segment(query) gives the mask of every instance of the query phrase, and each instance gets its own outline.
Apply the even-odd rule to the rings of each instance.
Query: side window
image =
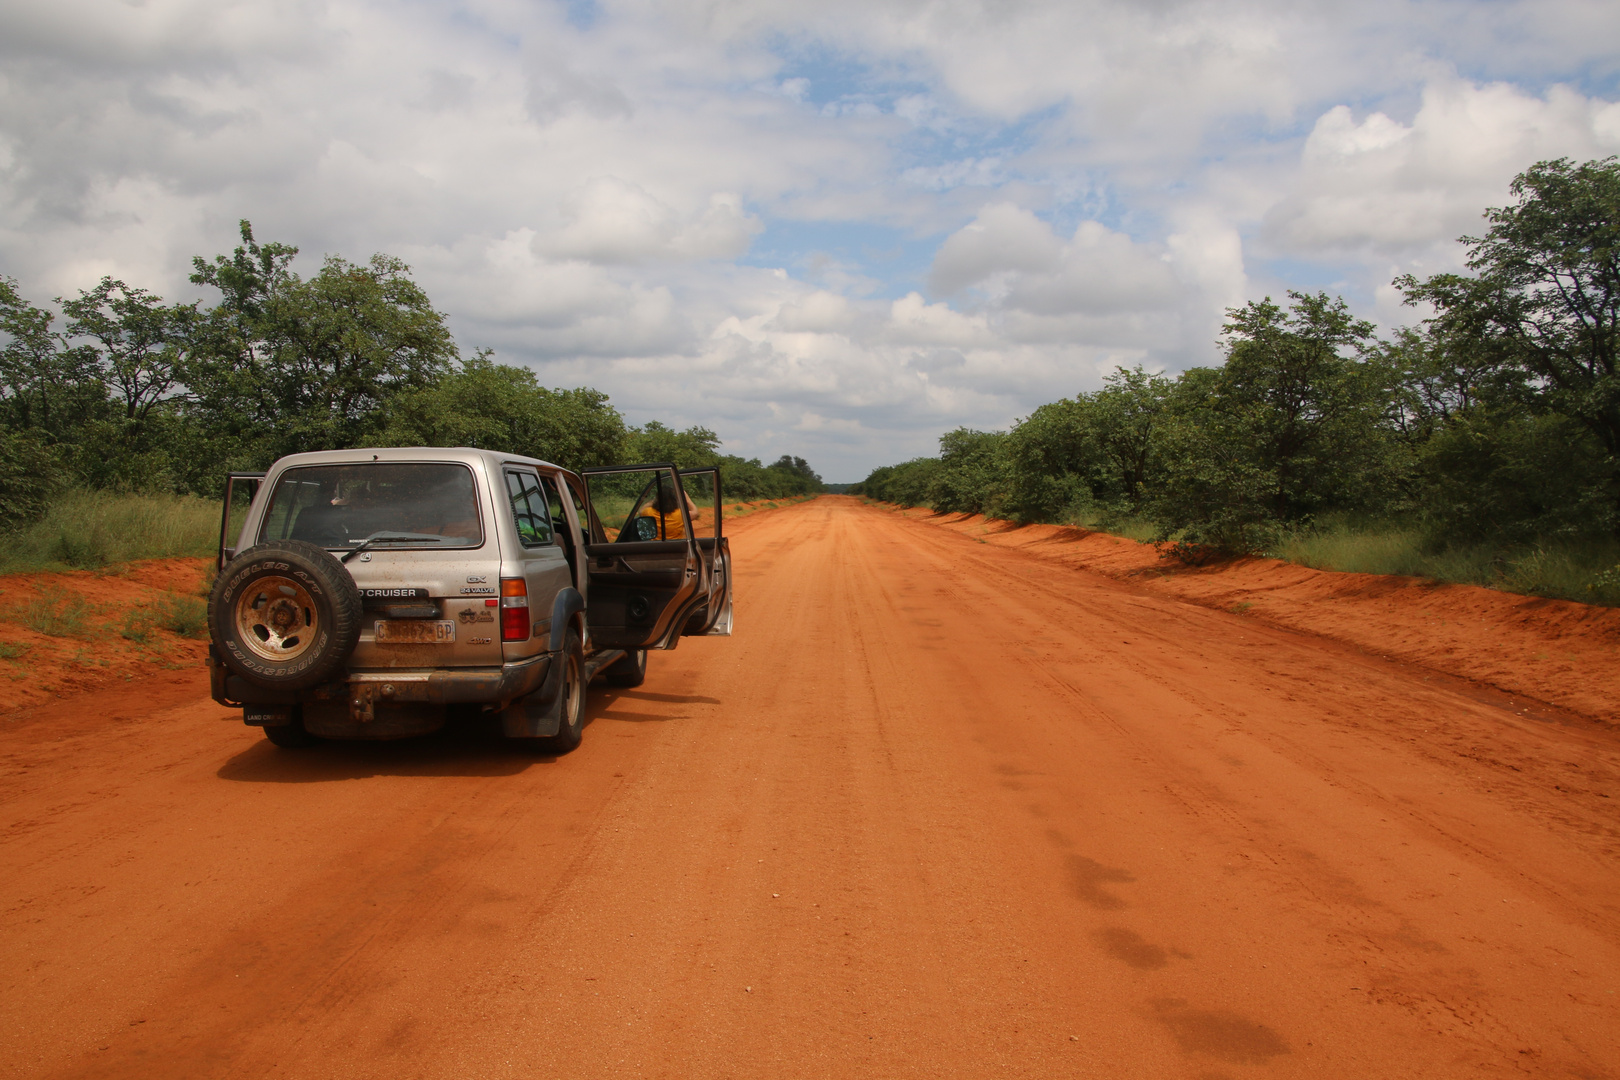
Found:
[[[535,474],[526,472],[506,471],[505,476],[510,501],[519,538],[525,548],[552,544],[553,534],[545,498]]]

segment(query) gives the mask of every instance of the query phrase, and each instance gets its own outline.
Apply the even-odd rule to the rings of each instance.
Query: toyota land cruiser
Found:
[[[280,459],[264,474],[232,473],[227,480],[215,582],[209,604],[211,694],[282,747],[306,746],[320,739],[391,739],[430,733],[454,716],[492,715],[508,737],[558,753],[578,746],[584,725],[586,687],[597,674],[622,687],[642,683],[649,649],[673,649],[682,635],[730,635],[732,619],[730,555],[722,530],[720,478],[716,469],[681,470],[667,463],[570,470],[551,463],[478,449],[388,448],[296,454]],[[233,516],[242,520],[230,545]]]

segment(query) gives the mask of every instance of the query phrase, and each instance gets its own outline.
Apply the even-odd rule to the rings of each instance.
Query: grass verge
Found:
[[[67,493],[54,502],[41,520],[0,537],[0,573],[72,569],[92,569],[116,563],[143,559],[208,555],[217,543],[220,510],[218,502],[189,496],[169,495],[131,495],[78,491]]]
[[[1331,523],[1283,537],[1268,555],[1322,570],[1421,577],[1441,582],[1478,585],[1512,592],[1620,607],[1620,541],[1551,541],[1517,546],[1477,545],[1438,547],[1420,529]]]

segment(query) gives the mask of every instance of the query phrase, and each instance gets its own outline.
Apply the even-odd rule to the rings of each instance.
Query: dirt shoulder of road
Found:
[[[956,532],[980,542],[1015,549],[1069,568],[1096,572],[1189,602],[1341,641],[1365,652],[1410,662],[1611,725],[1620,725],[1620,610],[1551,599],[1517,595],[1475,586],[1440,584],[1417,578],[1321,571],[1269,558],[1246,558],[1207,567],[1188,567],[1160,557],[1153,545],[1068,526],[1014,524],[977,515],[938,514],[920,507],[893,511]]]
[[[0,714],[41,705],[57,698],[100,689],[167,670],[200,666],[207,643],[194,635],[203,631],[201,590],[212,560],[205,558],[169,558],[122,564],[94,571],[28,573],[0,576]]]

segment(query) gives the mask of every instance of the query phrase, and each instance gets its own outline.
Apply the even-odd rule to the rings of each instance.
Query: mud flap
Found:
[[[504,736],[515,738],[533,738],[556,736],[560,730],[564,701],[561,693],[567,665],[562,662],[562,653],[553,654],[545,681],[534,693],[514,701],[500,713]]]

